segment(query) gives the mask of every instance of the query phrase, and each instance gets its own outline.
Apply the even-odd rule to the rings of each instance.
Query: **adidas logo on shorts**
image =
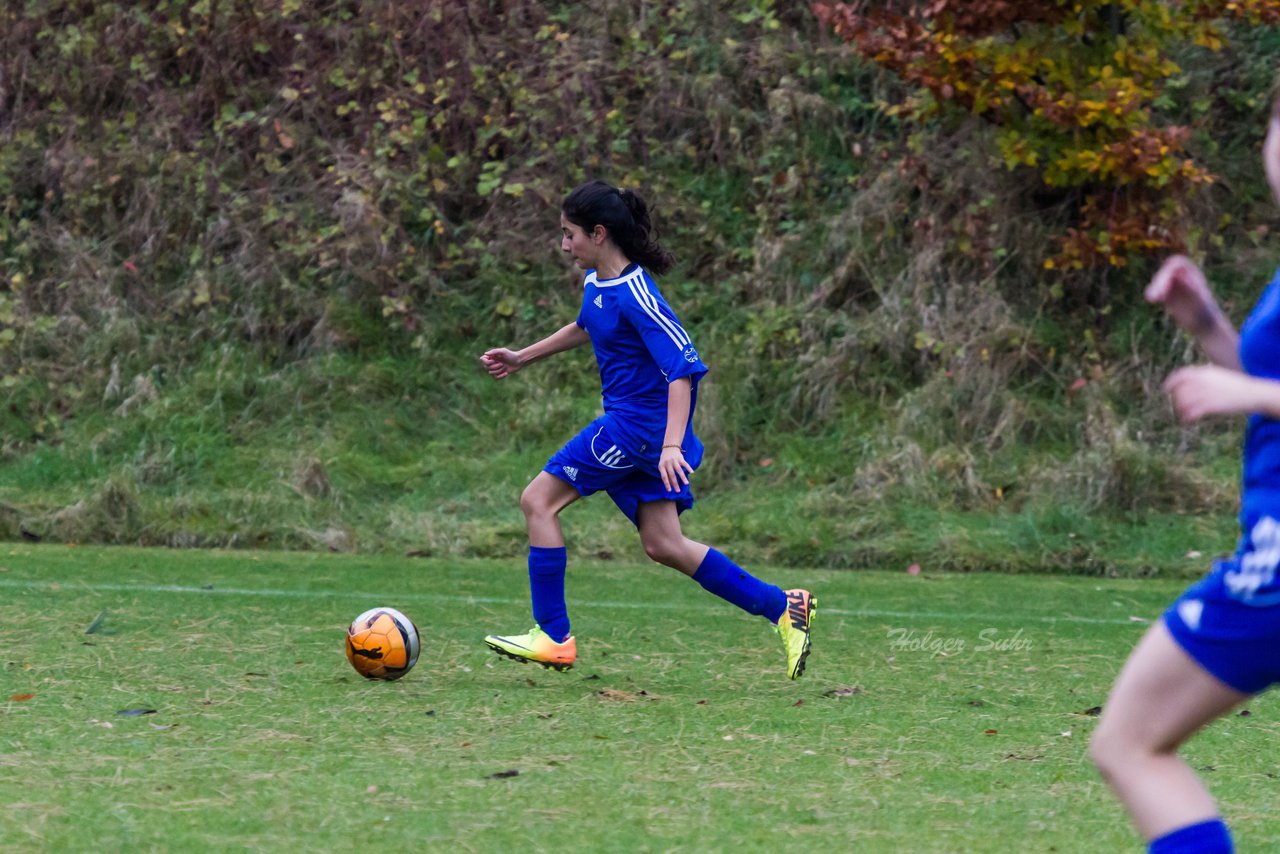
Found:
[[[570,466],[561,466],[564,473],[568,476],[570,480],[576,482],[579,472],[578,468]]]
[[[1204,601],[1197,599],[1188,599],[1180,601],[1177,605],[1177,613],[1187,627],[1194,632],[1199,630],[1201,618],[1204,607]]]

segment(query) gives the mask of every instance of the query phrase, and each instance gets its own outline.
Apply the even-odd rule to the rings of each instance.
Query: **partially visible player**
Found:
[[[1176,323],[1194,336],[1211,364],[1179,368],[1163,384],[1180,418],[1190,422],[1209,416],[1246,415],[1239,544],[1234,556],[1216,562],[1208,575],[1185,592],[1141,640],[1126,663],[1106,703],[1090,748],[1093,760],[1128,811],[1152,854],[1179,852],[1218,854],[1234,851],[1231,836],[1213,800],[1191,768],[1176,753],[1181,744],[1195,732],[1280,679],[1280,433],[1280,271],[1269,284],[1238,334],[1218,305],[1202,271],[1186,257],[1168,258],[1145,291],[1148,301],[1163,306]],[[1263,149],[1264,169],[1275,198],[1280,204],[1280,101],[1273,108]]]
[[[491,348],[481,356],[482,365],[498,380],[550,355],[590,343],[595,353],[602,382],[604,413],[555,453],[520,496],[530,540],[528,566],[535,627],[526,634],[486,637],[486,644],[504,656],[562,670],[570,668],[577,657],[565,600],[566,547],[559,521],[560,512],[580,498],[604,490],[636,527],[648,557],[689,575],[708,591],[774,624],[786,648],[788,678],[795,679],[804,672],[816,599],[806,590],[785,590],[757,579],[716,550],[683,535],[678,514],[694,505],[689,476],[702,461],[703,446],[692,429],[699,381],[707,370],[687,333],[655,284],[654,277],[668,271],[674,260],[655,240],[646,203],[637,193],[594,180],[573,190],[561,207],[562,248],[585,273],[581,310],[576,320],[524,349]]]

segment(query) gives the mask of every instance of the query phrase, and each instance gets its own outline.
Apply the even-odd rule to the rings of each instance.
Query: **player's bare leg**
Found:
[[[647,556],[656,562],[676,569],[689,576],[693,576],[706,557],[710,547],[687,538],[682,531],[675,501],[642,502],[637,511],[637,525],[643,548]]]
[[[765,616],[773,622],[786,650],[788,678],[795,679],[803,674],[811,646],[810,626],[817,602],[807,590],[782,591],[755,578],[706,545],[687,538],[682,531],[675,501],[658,501],[641,504],[637,512],[638,527],[645,552],[653,560],[676,569],[693,578],[710,591],[754,614]],[[703,581],[704,564],[714,564],[712,581]],[[761,597],[776,598],[776,602],[767,602]],[[724,568],[732,570],[725,575]]]
[[[1188,656],[1161,621],[1149,629],[1124,666],[1103,709],[1101,718],[1090,745],[1090,757],[1130,814],[1137,829],[1147,840],[1156,839],[1176,829],[1218,817],[1218,807],[1193,770],[1177,754],[1178,747],[1197,731],[1250,697],[1223,684]]]
[[[563,547],[565,544],[558,513],[580,498],[578,491],[569,483],[543,470],[530,482],[521,495],[520,505],[525,517],[531,546],[547,548]]]

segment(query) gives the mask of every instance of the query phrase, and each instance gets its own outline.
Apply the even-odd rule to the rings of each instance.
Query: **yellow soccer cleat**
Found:
[[[508,636],[488,635],[484,642],[499,654],[520,662],[533,662],[560,672],[570,670],[576,658],[576,639],[571,636],[561,643],[554,642],[539,626],[535,625],[527,634]]]
[[[787,657],[787,674],[789,679],[795,680],[804,673],[807,658],[810,652],[811,642],[810,630],[817,604],[816,598],[808,591],[800,589],[786,590],[787,602],[787,609],[779,619],[776,629],[784,644]]]

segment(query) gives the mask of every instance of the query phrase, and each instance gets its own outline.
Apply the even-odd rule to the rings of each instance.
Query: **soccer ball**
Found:
[[[413,622],[398,610],[386,607],[377,607],[360,614],[348,627],[346,641],[346,655],[353,668],[367,679],[389,681],[399,679],[411,670],[419,656],[420,646],[419,632]]]

